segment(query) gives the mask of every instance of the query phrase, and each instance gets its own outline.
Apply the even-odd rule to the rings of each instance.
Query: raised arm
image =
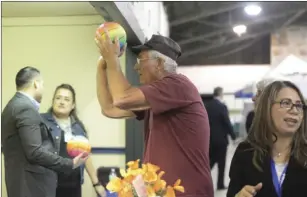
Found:
[[[133,87],[128,81],[125,77],[121,69],[119,58],[123,51],[121,51],[119,46],[118,39],[116,39],[114,45],[109,37],[107,31],[105,31],[105,36],[104,40],[100,35],[97,35],[96,40],[98,46],[101,54],[106,62],[107,80],[109,89],[113,99],[113,106],[108,106],[111,108],[116,107],[122,110],[135,111],[142,111],[150,109],[155,113],[159,113],[163,111],[167,111],[172,108],[176,108],[181,107],[190,103],[190,101],[184,98],[182,92],[182,88],[178,82],[169,78],[165,77],[161,80],[139,87]]]
[[[97,97],[101,108],[102,114],[110,118],[128,118],[133,117],[135,116],[133,112],[126,110],[122,110],[117,107],[114,105],[112,97],[109,90],[109,86],[110,82],[108,84],[108,80],[106,72],[106,63],[101,56],[98,61],[97,69],[96,82],[96,87]],[[112,76],[108,79],[112,78]]]
[[[119,113],[117,109],[125,110],[123,111],[143,111],[150,108],[149,104],[146,101],[145,97],[142,91],[138,88],[131,85],[125,77],[121,69],[119,58],[124,52],[124,50],[120,51],[118,40],[117,38],[114,45],[109,37],[107,30],[106,33],[106,39],[102,39],[100,35],[96,35],[96,42],[99,48],[101,55],[104,58],[105,62],[102,59],[99,63],[97,74],[97,93],[99,93],[99,97],[101,100],[101,105],[104,104],[103,110],[108,117],[112,111],[111,118],[118,115],[124,112]],[[128,114],[124,114],[131,118],[131,113],[133,114],[135,113],[131,112]],[[110,95],[108,101],[106,95],[106,94]],[[113,98],[112,103],[110,98]]]

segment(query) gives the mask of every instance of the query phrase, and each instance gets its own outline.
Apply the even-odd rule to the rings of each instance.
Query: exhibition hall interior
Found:
[[[290,102],[289,112],[298,112],[301,105],[303,116],[307,115],[307,2],[231,1],[167,1],[163,2],[129,1],[114,2],[110,1],[55,2],[49,1],[31,2],[22,1],[18,2],[1,2],[2,68],[2,90],[1,144],[2,154],[2,197],[54,197],[67,196],[60,183],[78,181],[71,191],[76,192],[75,197],[173,197],[177,196],[188,197],[232,197],[232,184],[229,175],[230,167],[238,145],[257,136],[257,121],[264,113],[259,112],[270,98],[262,99],[276,81],[287,81],[297,87],[303,97],[299,103]],[[69,130],[56,111],[63,114],[68,109]],[[185,184],[191,176],[198,177],[204,184]],[[136,185],[143,181],[145,195],[140,195]],[[64,170],[65,161],[70,162],[74,170]],[[248,126],[250,112],[254,114],[255,121]],[[258,85],[264,81],[272,81],[260,90]],[[40,192],[30,186],[39,182]],[[280,110],[288,107],[281,101],[273,101],[280,102]],[[31,111],[34,102],[38,104],[38,110]],[[235,192],[237,197],[242,196],[243,189]],[[29,104],[31,109],[20,119]],[[260,188],[259,196],[271,196],[262,193]],[[80,130],[82,138],[75,137]],[[161,179],[159,171],[165,172]],[[128,99],[139,100],[134,103]],[[196,109],[195,102],[200,104]],[[140,120],[139,111],[143,115]]]

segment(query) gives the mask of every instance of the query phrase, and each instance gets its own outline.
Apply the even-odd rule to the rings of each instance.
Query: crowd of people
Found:
[[[137,62],[134,68],[139,75],[141,86],[137,87],[130,84],[122,72],[119,58],[126,48],[120,49],[118,40],[112,41],[105,30],[106,35],[104,39],[97,34],[96,41],[100,54],[97,66],[96,87],[98,100],[103,114],[110,118],[134,118],[144,121],[145,146],[143,162],[149,162],[159,166],[166,172],[164,179],[170,184],[180,178],[185,189],[178,197],[214,197],[214,191],[210,169],[217,163],[219,168],[218,189],[228,189],[226,197],[286,197],[290,196],[304,197],[307,186],[307,136],[306,103],[299,89],[289,81],[272,81],[259,90],[255,99],[255,108],[251,120],[248,137],[239,144],[232,159],[230,170],[230,183],[228,187],[224,184],[224,170],[229,134],[234,141],[236,138],[229,118],[227,106],[222,102],[223,89],[219,87],[214,90],[214,99],[204,104],[196,87],[186,76],[177,73],[177,59],[181,54],[180,46],[172,39],[159,35],[155,35],[142,45],[131,48],[137,55]],[[1,139],[5,165],[5,179],[8,197],[42,197],[81,196],[84,168],[88,173],[95,189],[100,196],[106,196],[105,190],[99,183],[89,155],[82,153],[73,159],[67,154],[65,146],[68,139],[75,135],[87,136],[86,130],[76,113],[76,93],[72,86],[65,84],[58,86],[54,93],[52,106],[48,112],[39,115],[38,109],[42,98],[43,86],[42,76],[37,68],[27,67],[20,70],[16,76],[16,84],[17,92],[3,110]]]

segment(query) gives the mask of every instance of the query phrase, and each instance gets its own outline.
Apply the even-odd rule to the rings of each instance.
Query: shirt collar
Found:
[[[213,97],[220,102],[225,104],[225,101],[219,97]]]
[[[21,91],[18,92],[25,96],[29,98],[37,110],[39,110],[40,104],[40,103],[36,101],[33,97],[26,93]]]
[[[43,114],[43,116],[45,116],[48,121],[52,121],[52,122],[56,123],[56,120],[53,115],[52,112],[49,111],[49,112]],[[72,126],[74,123],[76,123],[76,119],[72,116],[70,116]]]

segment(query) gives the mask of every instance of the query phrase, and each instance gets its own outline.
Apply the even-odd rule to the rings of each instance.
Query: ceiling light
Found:
[[[247,27],[244,25],[237,25],[233,27],[233,31],[240,36],[245,33],[246,33]]]
[[[256,5],[247,5],[244,9],[244,10],[248,15],[255,16],[259,15],[262,10],[262,8],[260,6]]]

